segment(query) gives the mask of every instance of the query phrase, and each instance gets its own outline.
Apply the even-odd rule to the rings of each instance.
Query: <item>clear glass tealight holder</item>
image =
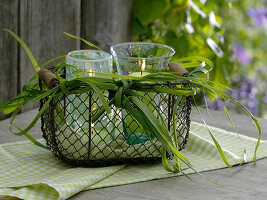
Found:
[[[165,45],[156,43],[142,42],[128,42],[126,43],[122,43],[112,46],[110,51],[113,56],[115,60],[116,64],[117,73],[121,75],[125,75],[141,77],[150,73],[162,72],[166,69],[171,58],[174,55],[175,51],[172,47]],[[122,110],[123,127],[125,136],[128,138],[128,143],[133,145],[142,142],[148,141],[148,139],[145,135],[136,121],[131,115],[124,110]],[[154,106],[158,107],[165,105],[160,103],[161,100],[159,95],[151,92],[147,93],[139,92],[140,96],[142,96],[142,101],[150,110],[155,112]]]
[[[103,127],[107,124],[108,119],[104,116],[99,122],[89,124],[90,122],[90,112],[98,107],[102,105],[93,91],[92,93],[75,94],[67,96],[67,123],[76,131],[88,132],[88,129],[102,131]],[[101,75],[94,74],[94,72],[103,73],[107,73],[111,74],[113,70],[113,59],[111,54],[107,52],[103,51],[95,50],[77,50],[68,53],[66,57],[66,63],[75,66],[79,72],[86,71],[81,75],[84,76],[98,77]],[[71,67],[66,67],[66,79],[70,80],[76,76],[76,70]],[[108,98],[108,92],[103,94]]]
[[[141,76],[147,73],[142,73],[145,72],[150,73],[161,72],[165,68],[166,68],[171,58],[175,52],[173,48],[166,45],[156,43],[142,42],[129,42],[117,44],[111,47],[111,53],[115,60],[117,68],[117,73],[123,75],[133,75],[130,73],[134,73]]]

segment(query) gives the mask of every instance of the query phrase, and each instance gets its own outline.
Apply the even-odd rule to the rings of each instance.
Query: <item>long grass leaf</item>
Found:
[[[40,71],[40,68],[33,55],[28,47],[20,37],[19,39],[19,35],[18,37],[15,33],[8,29],[0,29],[1,30],[5,31],[12,35],[20,44],[24,49],[32,63],[37,73],[38,72]]]
[[[147,122],[151,122],[151,125],[158,131],[156,132],[152,132],[164,145],[165,143],[165,148],[168,148],[176,155],[182,160],[187,163],[189,163],[189,162],[186,157],[179,152],[173,145],[172,143],[173,143],[172,139],[169,134],[169,132],[166,127],[162,126],[159,122],[151,112],[143,103],[142,101],[135,97],[131,97],[131,99],[135,104],[142,112],[142,115],[146,117],[148,119]]]
[[[177,129],[176,114],[179,113],[180,113],[182,107],[183,107],[185,100],[186,99],[182,97],[184,96],[177,96],[177,98],[173,108],[173,129],[174,141],[174,145],[175,143],[177,150],[179,147],[179,145],[177,139],[177,132],[176,127]],[[176,170],[180,171],[180,172],[182,171],[181,167],[181,163],[179,158],[175,156],[174,158],[175,162],[175,166]],[[177,108],[180,102],[182,103],[180,105],[178,110],[177,112]]]
[[[166,150],[167,149],[163,148],[162,157],[162,163],[165,170],[169,172],[173,172],[173,171],[169,166],[169,165],[166,155]]]
[[[202,90],[205,92],[203,92],[204,94],[203,98],[204,98],[205,105],[208,116],[210,115],[209,112],[209,108],[206,96],[205,91],[206,90]]]
[[[195,105],[199,115],[201,118],[211,137],[217,149],[217,150],[221,157],[224,163],[230,168],[232,168],[232,167],[228,161],[222,149],[216,139],[211,131],[207,125],[196,103],[194,96],[193,97],[194,105]]]
[[[158,123],[158,121],[151,111],[139,98],[135,97],[130,97],[131,101],[133,102],[135,106],[139,108],[149,120],[157,130],[160,133],[162,133],[162,137],[164,137],[168,142],[172,142],[172,139],[169,134],[167,127],[163,126],[162,124]]]
[[[86,40],[82,38],[76,36],[69,33],[64,32],[65,35],[72,38],[81,40],[82,41],[88,45],[97,49],[101,51],[103,50],[101,48]]]
[[[38,146],[47,150],[49,150],[49,148],[41,143],[39,142],[30,135],[31,134],[26,133],[22,135],[26,136],[24,137],[28,137],[26,138],[28,139],[34,144]],[[20,131],[24,131],[21,129],[17,126],[14,126]]]
[[[233,104],[238,106],[240,108],[246,113],[248,114],[254,123],[258,131],[258,140],[255,149],[253,158],[253,162],[257,161],[256,160],[256,155],[258,148],[260,144],[261,136],[261,129],[259,121],[255,118],[253,114],[242,104],[237,100],[221,91],[211,86],[204,82],[205,83],[203,83],[192,81],[192,84],[197,87],[202,88],[206,88],[204,89],[210,92],[208,93],[214,94],[228,101]]]
[[[44,63],[40,65],[41,68],[56,60],[63,58],[67,57],[65,56],[67,55],[61,55],[63,56],[59,56],[49,60]]]
[[[218,97],[219,100],[222,105],[229,120],[231,122],[232,126],[237,134],[238,135],[239,135],[237,130],[236,129],[234,124],[228,111],[225,105],[221,99],[221,98]]]
[[[142,77],[138,77],[125,75],[111,74],[105,73],[101,73],[95,72],[93,73],[99,75],[103,76],[115,78],[119,79],[123,78],[122,79],[128,80],[132,79],[133,80],[138,80],[142,79]]]
[[[45,104],[43,106],[32,122],[23,130],[19,132],[14,132],[12,129],[12,125],[14,121],[15,118],[11,119],[9,128],[10,132],[11,132],[15,135],[22,136],[20,135],[25,135],[37,122],[38,120],[46,109],[48,108],[50,102],[53,98],[55,93],[56,93],[56,90],[49,98]]]
[[[191,89],[187,89],[183,88],[184,89],[176,88],[159,87],[154,86],[156,87],[144,88],[146,87],[142,88],[136,90],[141,91],[149,91],[153,92],[164,93],[171,94],[179,96],[180,95],[189,96],[194,95],[194,91],[191,87]],[[134,87],[137,88],[139,87]]]
[[[172,61],[175,62],[181,63],[186,62],[199,61],[203,61],[207,63],[210,67],[208,70],[209,72],[213,67],[213,62],[210,60],[204,57],[200,56],[188,56],[190,57],[185,57],[180,59],[176,59]]]
[[[111,110],[108,103],[106,99],[99,88],[94,84],[90,81],[86,79],[79,79],[89,85],[91,87],[92,87],[95,92],[101,101],[103,105],[104,108],[108,114],[111,113]]]

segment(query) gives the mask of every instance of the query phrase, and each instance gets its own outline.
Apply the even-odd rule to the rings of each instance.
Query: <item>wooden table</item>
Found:
[[[112,187],[81,192],[69,199],[74,200],[90,200],[98,199],[96,200],[121,200],[125,199],[130,200],[163,200],[168,199],[199,200],[206,199],[204,200],[227,199],[237,199],[248,200],[253,199],[258,200],[263,199],[267,199],[267,159],[263,159],[256,162],[256,164],[251,163],[230,169],[228,168],[206,172],[202,173],[206,176],[218,183],[224,186],[223,188],[213,184],[196,174],[190,175],[193,181],[191,181],[182,176],[150,181],[127,185]],[[207,115],[205,110],[202,110],[203,115],[205,116],[206,122],[210,125],[232,131],[233,130],[224,112],[212,111],[210,109],[210,116]],[[240,133],[252,137],[257,137],[257,131],[249,118],[243,115],[232,114],[232,117],[239,132]],[[24,136],[19,137],[11,134],[8,129],[8,120],[0,121],[0,143],[12,142],[13,141],[25,140]],[[16,124],[22,127],[27,125],[37,112],[37,110],[34,110],[21,114],[17,117]],[[261,119],[262,127],[262,139],[267,141],[267,120]],[[40,123],[39,123],[32,129],[31,133],[37,138],[41,138]],[[193,121],[201,122],[202,121],[194,109],[191,116]]]

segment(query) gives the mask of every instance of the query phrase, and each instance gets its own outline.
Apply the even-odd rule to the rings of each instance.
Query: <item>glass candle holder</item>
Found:
[[[127,43],[123,43],[117,44],[111,47],[111,53],[115,59],[116,65],[117,73],[121,75],[125,75],[136,76],[140,77],[152,73],[161,72],[166,69],[171,58],[175,52],[173,48],[166,45],[156,43],[140,42],[129,42]],[[145,142],[149,139],[145,135],[136,121],[131,115],[124,110],[122,110],[123,127],[125,136],[128,138],[128,143],[133,145],[141,142]],[[151,92],[147,93],[139,92],[142,101],[151,111],[155,111],[154,106],[158,107],[161,100],[159,96]]]
[[[115,60],[117,69],[117,73],[121,75],[129,75],[132,73],[142,76],[144,72],[152,73],[164,71],[162,69],[166,68],[171,58],[175,52],[173,48],[166,45],[156,43],[140,42],[129,42],[127,43],[123,43],[117,44],[111,47],[111,53]]]
[[[101,118],[101,124],[99,121],[93,124],[89,124],[89,114],[91,110],[98,108],[96,107],[101,106],[101,102],[97,100],[97,96],[93,92],[91,93],[75,94],[67,96],[67,123],[70,124],[75,131],[79,131],[88,132],[88,129],[102,130],[105,125],[107,120],[105,117]],[[82,76],[93,76],[97,77],[100,76],[93,73],[93,72],[106,73],[110,73],[111,75],[113,69],[112,65],[113,63],[113,59],[111,54],[107,52],[96,50],[77,50],[68,53],[66,57],[66,63],[75,66],[79,72],[85,71]],[[66,67],[66,79],[71,80],[76,74],[76,70],[70,67]],[[107,97],[108,93],[103,95]]]
[[[66,57],[66,63],[75,66],[79,71],[80,72],[84,70],[86,70],[86,72],[91,72],[108,73],[112,73],[113,68],[112,67],[112,59],[113,59],[111,54],[107,52],[98,50],[77,50],[75,51],[69,52]],[[72,68],[68,67],[66,71],[66,76],[67,80],[69,80],[73,78],[76,74],[75,75],[75,70]],[[81,76],[100,76],[98,75],[85,73]]]

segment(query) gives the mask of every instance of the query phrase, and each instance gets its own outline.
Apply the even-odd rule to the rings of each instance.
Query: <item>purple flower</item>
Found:
[[[267,96],[266,94],[263,98],[263,102],[266,103],[267,103]]]
[[[253,115],[257,115],[258,113],[258,106],[259,102],[257,98],[257,94],[258,90],[257,85],[257,81],[255,80],[250,79],[246,77],[244,77],[241,82],[240,84],[239,93],[239,98],[244,105],[250,110]]]
[[[267,19],[267,8],[265,7],[262,8],[257,10],[254,8],[249,8],[247,11],[247,15],[251,18],[252,18],[256,26],[260,27],[264,27],[265,23],[266,25]]]
[[[246,103],[245,105],[250,111],[253,115],[257,115],[258,113],[258,103],[259,103],[257,98],[252,98],[254,99],[249,99]]]
[[[238,61],[242,66],[250,64],[251,60],[251,57],[250,56],[241,45],[236,43],[233,48],[234,52],[234,54],[236,57]]]
[[[237,99],[239,96],[239,92],[236,90],[232,90],[230,95],[234,98]]]
[[[267,103],[267,80],[265,86],[266,84],[265,89],[265,91],[263,99],[264,104],[265,103]]]
[[[245,77],[241,82],[240,90],[239,92],[239,96],[242,98],[249,98],[251,99],[256,98],[257,91],[256,82],[253,80],[249,79]]]
[[[222,111],[223,110],[224,110],[223,106],[219,100],[220,99],[215,99],[212,101],[211,102],[208,96],[209,95],[204,95],[206,96],[204,97],[203,96],[202,103],[204,106],[205,104],[205,99],[203,99],[206,98],[207,103],[209,108],[216,110]],[[226,107],[228,104],[228,102],[223,99],[221,99],[222,101],[225,105]]]
[[[237,88],[232,90],[227,90],[226,93],[234,98],[238,100],[250,110],[253,115],[257,115],[258,113],[258,108],[259,100],[257,99],[257,95],[258,89],[257,80],[250,79],[246,77],[243,77],[243,78],[239,83]],[[224,110],[223,106],[219,100],[217,99],[210,101],[209,100],[208,96],[205,96],[208,104],[209,108],[221,111]],[[229,102],[223,99],[221,99],[224,104],[227,108],[227,109],[231,109],[235,108],[233,105],[229,104]],[[263,99],[264,103],[266,101],[267,103],[267,87],[266,87],[265,95],[264,95]],[[202,103],[205,104],[204,97]],[[266,82],[266,86],[267,86],[267,80]]]
[[[205,95],[202,100],[202,104],[205,105],[206,103],[205,102],[205,98],[208,106],[210,102],[208,95]]]
[[[224,109],[224,108],[220,101],[220,100],[216,99],[211,102],[211,106],[208,107],[212,107],[210,108],[221,111],[225,110]],[[221,100],[225,106],[228,107],[229,102],[223,99],[221,99]]]

